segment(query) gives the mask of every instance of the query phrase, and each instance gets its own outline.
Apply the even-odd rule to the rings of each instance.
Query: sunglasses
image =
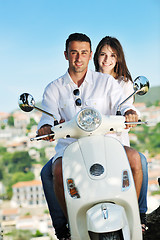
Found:
[[[80,98],[77,98],[75,101],[76,106],[81,106],[82,104],[82,102]],[[80,93],[79,89],[75,89],[73,92],[74,96],[78,97],[80,94]]]

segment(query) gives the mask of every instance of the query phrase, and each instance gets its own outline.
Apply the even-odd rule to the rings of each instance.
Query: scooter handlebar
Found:
[[[33,138],[30,138],[30,141],[38,140],[42,140],[44,138],[53,136],[54,139],[55,134],[53,133],[50,134],[43,135],[41,136],[37,136]]]

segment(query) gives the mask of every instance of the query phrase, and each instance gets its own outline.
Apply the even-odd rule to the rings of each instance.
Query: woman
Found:
[[[124,95],[129,96],[133,91],[133,85],[131,76],[126,65],[123,50],[119,42],[116,38],[108,37],[104,37],[100,42],[97,47],[94,57],[95,70],[103,73],[107,73],[113,76],[117,80],[124,90]],[[53,187],[52,178],[52,172],[51,168],[52,164],[52,158],[43,168],[41,172],[41,177],[43,185],[44,191],[48,205],[54,228],[58,237],[59,238],[64,236],[59,236],[59,232],[62,232],[60,228],[64,227],[64,231],[69,231],[65,226],[67,222],[59,205],[55,197],[54,191],[52,191]],[[139,204],[141,215],[145,216],[145,213],[147,209],[146,200],[146,196],[147,186],[148,178],[147,180],[147,165],[145,157],[140,153],[143,168],[143,172],[146,173],[145,176],[143,173],[143,182],[139,199]],[[123,145],[128,146],[130,145],[129,140],[128,132],[127,130],[119,136],[112,135],[120,140]],[[133,98],[129,100],[133,103]],[[57,230],[60,229],[60,231]]]
[[[130,72],[129,71],[127,67],[122,47],[119,41],[115,38],[107,36],[102,39],[99,43],[97,47],[95,52],[94,57],[95,70],[99,72],[106,73],[111,75],[116,79],[123,89],[124,91],[125,96],[128,97],[132,92],[133,94],[133,83]],[[122,144],[126,146],[130,146],[129,138],[128,134],[128,130],[127,129],[119,136],[114,135]],[[133,98],[130,98],[130,100],[128,100],[132,105],[133,101]]]
[[[125,96],[128,97],[132,92],[133,94],[133,83],[131,75],[127,67],[124,54],[123,49],[120,43],[116,38],[108,36],[105,36],[99,43],[97,47],[95,52],[94,57],[95,70],[99,72],[106,73],[111,75],[116,79],[123,89],[124,91]],[[139,199],[139,204],[140,214],[142,226],[142,230],[145,231],[146,227],[146,214],[145,214],[147,210],[147,193],[148,177],[147,162],[145,156],[141,153],[139,153],[141,158],[142,165],[143,171],[143,179],[141,191]],[[110,135],[116,138],[125,146],[130,146],[128,131],[127,129],[123,132],[122,132],[120,136],[115,135],[112,134]],[[133,103],[134,98],[129,98],[131,99],[127,100]]]

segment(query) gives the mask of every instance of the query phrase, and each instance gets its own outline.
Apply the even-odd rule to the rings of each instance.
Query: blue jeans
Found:
[[[57,200],[54,192],[53,183],[52,166],[52,159],[50,159],[41,170],[41,178],[44,192],[45,196],[48,206],[50,214],[52,221],[53,227],[56,229],[61,227],[67,224],[67,221],[63,213]]]
[[[55,195],[53,187],[53,183],[52,166],[52,159],[50,159],[45,165],[42,169],[41,174],[42,183],[45,195],[49,210],[53,225],[54,229],[59,228],[65,224],[67,224],[67,221],[60,207]],[[143,173],[143,178],[141,190],[139,199],[138,204],[139,202],[139,207],[140,213],[145,213],[147,210],[147,199],[148,179],[148,171],[147,162],[145,156],[141,153],[139,153],[141,158],[142,167]]]
[[[143,174],[143,179],[142,183],[141,190],[138,202],[139,206],[140,213],[146,213],[147,211],[147,198],[148,182],[148,165],[147,161],[145,157],[142,153],[139,152],[141,159],[142,168]]]

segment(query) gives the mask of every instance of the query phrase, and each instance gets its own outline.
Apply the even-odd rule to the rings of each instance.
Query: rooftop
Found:
[[[32,186],[37,186],[42,185],[40,180],[31,180],[33,181],[29,181],[19,182],[17,183],[12,186],[14,188],[18,188]]]

